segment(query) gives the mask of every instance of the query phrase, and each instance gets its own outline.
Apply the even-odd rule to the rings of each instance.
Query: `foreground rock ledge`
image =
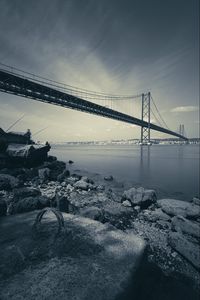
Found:
[[[41,233],[34,235],[32,233],[32,226],[38,211],[22,214],[14,216],[1,217],[0,242],[2,246],[0,250],[0,272],[2,275],[0,285],[0,299],[16,299],[16,295],[21,299],[78,299],[91,300],[89,299],[102,300],[123,299],[128,287],[132,289],[136,280],[136,271],[140,266],[144,257],[145,244],[144,241],[133,234],[128,234],[116,229],[109,225],[104,225],[96,221],[64,213],[65,229],[55,241],[54,236],[57,224],[54,216],[50,213],[47,214],[41,224]]]

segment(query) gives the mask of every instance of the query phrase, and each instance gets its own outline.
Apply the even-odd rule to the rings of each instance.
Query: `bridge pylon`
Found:
[[[186,132],[185,129],[184,124],[180,124],[179,127],[179,134],[183,136],[186,136]],[[183,141],[183,139],[179,138],[179,144],[184,144],[189,142],[187,142]]]
[[[151,145],[150,136],[150,105],[151,95],[149,91],[147,94],[142,94],[142,113],[141,117],[142,121],[144,121],[148,122],[148,127],[141,127],[141,140],[140,144],[143,145]]]
[[[179,127],[179,134],[184,136],[185,135],[185,131],[184,124],[180,124]]]

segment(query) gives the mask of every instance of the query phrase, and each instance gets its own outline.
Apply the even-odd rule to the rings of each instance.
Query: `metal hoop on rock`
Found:
[[[58,223],[58,229],[57,234],[60,233],[61,229],[64,228],[64,219],[62,213],[56,209],[51,207],[49,207],[42,209],[37,215],[35,221],[33,225],[33,229],[37,231],[38,231],[38,227],[37,229],[38,224],[40,224],[43,216],[44,216],[45,213],[49,212],[53,212],[55,215],[57,219]]]

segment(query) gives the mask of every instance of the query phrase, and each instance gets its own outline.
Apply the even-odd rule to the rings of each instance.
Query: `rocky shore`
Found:
[[[72,170],[63,162],[57,161],[55,157],[50,156],[42,165],[31,168],[14,168],[10,169],[6,168],[0,170],[0,216],[12,215],[19,214],[48,207],[54,207],[61,211],[85,217],[109,224],[128,233],[132,232],[145,240],[148,246],[148,261],[154,263],[166,274],[175,278],[183,276],[192,282],[193,289],[199,289],[200,277],[200,198],[190,198],[187,202],[175,199],[157,199],[155,190],[148,190],[141,187],[139,188],[132,187],[127,189],[124,184],[116,181],[111,175],[103,177],[101,174],[90,174],[84,171],[78,170]]]

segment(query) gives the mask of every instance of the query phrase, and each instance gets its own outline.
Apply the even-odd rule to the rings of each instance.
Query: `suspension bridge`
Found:
[[[47,103],[92,114],[139,126],[141,127],[141,144],[150,144],[150,131],[153,130],[171,135],[177,137],[182,140],[189,140],[184,135],[183,131],[176,132],[171,130],[167,125],[160,113],[150,92],[136,95],[116,95],[90,91],[61,83],[23,71],[19,69],[0,63],[0,91],[6,93]],[[132,116],[133,104],[134,100],[138,100],[141,105],[141,118]],[[151,114],[154,118],[157,124],[151,123]]]

